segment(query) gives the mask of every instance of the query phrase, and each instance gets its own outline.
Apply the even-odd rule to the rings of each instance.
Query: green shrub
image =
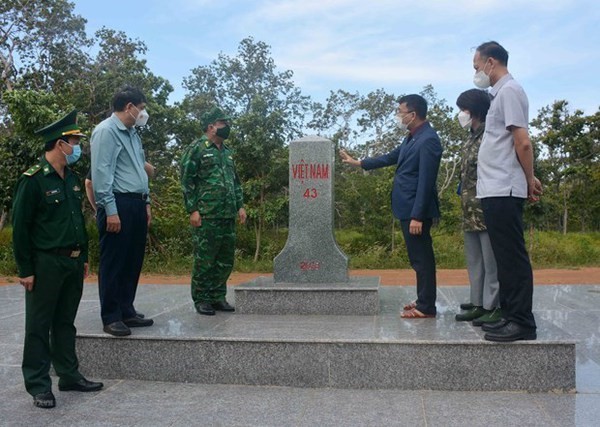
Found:
[[[17,269],[13,254],[12,245],[12,228],[8,227],[0,231],[0,275],[17,275]]]
[[[466,268],[466,262],[464,254],[464,240],[462,232],[449,234],[442,233],[436,229],[433,229],[432,236],[436,263],[439,268],[447,268],[451,269]]]
[[[558,232],[537,232],[526,236],[527,245],[534,267],[539,268],[548,267],[600,266],[600,233],[568,233],[564,235]]]
[[[600,266],[600,233],[570,233],[563,235],[557,232],[535,232],[526,234],[526,242],[534,268],[568,268],[586,266]],[[391,230],[348,229],[335,231],[336,240],[341,249],[350,259],[350,267],[356,269],[391,269],[410,268],[401,230],[396,228],[393,250]],[[143,272],[147,273],[166,274],[190,274],[193,262],[193,246],[190,227],[186,224],[171,225],[158,222],[152,226],[149,237]],[[287,229],[268,230],[263,233],[259,260],[254,263],[255,239],[254,230],[247,226],[238,226],[234,270],[244,272],[273,272],[273,259],[284,247],[288,233]],[[437,264],[438,268],[465,268],[464,249],[462,232],[449,232],[440,227],[435,227],[432,232]],[[8,227],[0,231],[0,275],[15,276],[17,272],[12,249],[12,229]],[[92,272],[97,271],[99,249],[98,244],[98,233],[94,222],[90,221],[88,225],[90,265]]]

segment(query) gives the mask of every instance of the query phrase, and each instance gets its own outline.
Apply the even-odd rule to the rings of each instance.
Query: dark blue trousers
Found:
[[[524,240],[522,215],[525,199],[513,197],[493,197],[480,199],[491,244],[496,259],[498,270],[500,304],[505,318],[526,327],[535,328],[536,324],[532,310],[533,284],[533,276],[531,264]]]
[[[423,223],[421,235],[413,235],[409,233],[410,220],[400,220],[410,264],[416,273],[417,291],[417,309],[423,313],[428,314],[436,314],[436,266],[431,235],[432,219],[425,219]]]
[[[117,233],[106,233],[106,211],[102,208],[98,208],[97,219],[97,224],[99,232],[100,252],[100,257],[98,278],[102,320],[105,325],[118,321],[135,317],[136,313],[133,305],[144,258],[147,233],[147,221],[146,202],[141,199],[130,198],[125,195],[115,194],[119,217],[121,222],[121,231]]]

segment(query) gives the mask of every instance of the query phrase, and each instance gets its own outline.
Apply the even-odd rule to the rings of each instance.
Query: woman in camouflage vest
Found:
[[[457,98],[457,105],[460,110],[458,117],[461,126],[470,132],[470,137],[461,150],[461,178],[459,190],[463,214],[464,247],[471,289],[470,294],[470,303],[461,304],[461,308],[467,311],[456,315],[456,321],[473,321],[474,326],[480,326],[484,323],[499,321],[502,315],[499,306],[499,283],[497,277],[497,266],[484,221],[480,200],[476,198],[477,170],[477,161],[479,148],[484,134],[486,117],[490,104],[489,95],[484,91],[477,89],[472,89],[464,92]]]

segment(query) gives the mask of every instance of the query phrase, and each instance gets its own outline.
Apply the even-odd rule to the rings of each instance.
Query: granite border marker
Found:
[[[335,155],[333,141],[317,136],[309,136],[291,142],[289,149],[289,232],[285,247],[275,258],[273,279],[263,277],[235,287],[236,309],[240,314],[284,314],[371,315],[379,312],[379,277],[350,278],[348,274],[348,258],[336,244],[334,232],[334,193]]]

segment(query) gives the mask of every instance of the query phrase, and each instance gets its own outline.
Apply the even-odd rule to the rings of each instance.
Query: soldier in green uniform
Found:
[[[235,244],[235,219],[237,215],[243,224],[246,219],[241,186],[235,168],[231,150],[223,142],[229,137],[230,129],[229,122],[231,118],[216,107],[201,115],[201,123],[205,133],[200,139],[193,142],[184,153],[181,160],[181,180],[186,208],[193,229],[194,249],[194,263],[191,284],[191,293],[197,312],[204,315],[214,315],[216,310],[233,312],[234,308],[226,300],[226,283],[233,267]]]
[[[74,322],[82,294],[84,277],[88,271],[88,243],[84,219],[81,208],[83,192],[80,180],[66,165],[77,161],[81,153],[79,141],[83,135],[76,124],[76,110],[59,120],[35,132],[43,137],[45,152],[37,164],[26,171],[19,179],[16,187],[12,213],[14,255],[18,267],[19,281],[26,289],[26,311],[25,336],[22,368],[26,389],[33,397],[34,406],[50,409],[55,406],[55,398],[52,392],[49,371],[51,362],[59,378],[58,388],[62,391],[96,391],[102,389],[103,383],[87,381],[79,371],[75,347],[76,330]]]

